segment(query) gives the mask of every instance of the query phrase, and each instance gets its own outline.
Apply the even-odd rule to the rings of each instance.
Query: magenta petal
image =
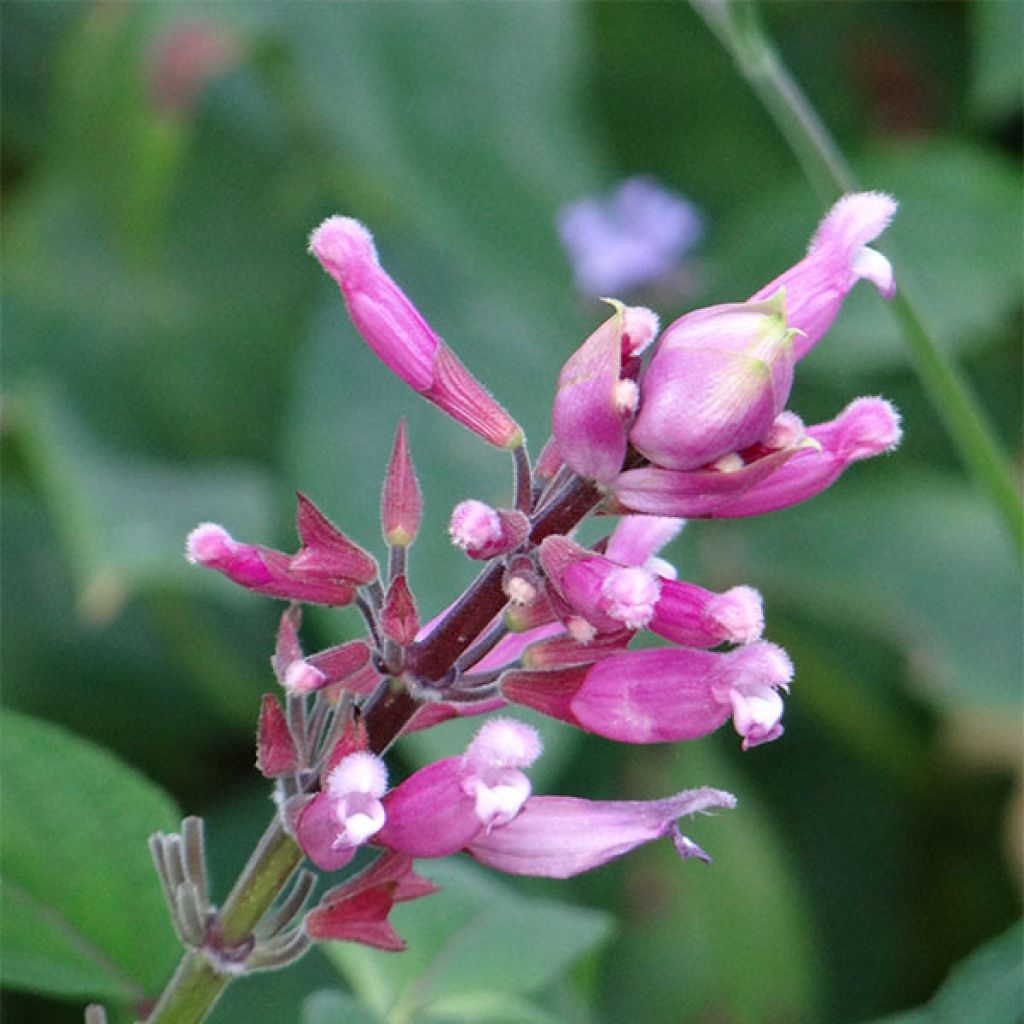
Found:
[[[621,469],[626,452],[626,430],[623,417],[616,404],[616,386],[619,381],[622,359],[622,312],[618,312],[604,322],[570,358],[561,370],[553,410],[552,428],[555,441],[566,463],[579,475],[604,482],[613,478]]]
[[[383,801],[387,816],[384,827],[374,836],[374,842],[418,858],[440,857],[450,855],[465,846],[481,829],[481,823],[475,813],[475,800],[462,789],[466,774],[463,757],[449,757],[420,769],[389,793]]]
[[[892,270],[885,258],[866,246],[884,231],[897,209],[897,203],[889,196],[879,192],[847,194],[829,210],[815,234],[806,257],[756,293],[751,301],[767,298],[781,287],[786,288],[786,302],[789,325],[801,331],[793,339],[795,359],[801,359],[826,333],[842,305],[844,298],[859,278],[870,279],[887,299],[896,290]]]
[[[718,508],[727,504],[778,470],[801,449],[794,447],[774,452],[733,471],[708,470],[680,471],[651,467],[625,471],[609,485],[622,510],[665,516],[677,516],[687,518],[703,518],[713,516]]]
[[[851,463],[891,450],[900,440],[899,415],[889,403],[879,398],[862,398],[854,401],[834,421],[808,428],[807,435],[821,447],[804,447],[774,474],[761,479],[742,493],[716,507],[710,514],[714,517],[728,518],[763,514],[791,506],[817,495],[834,483]]]
[[[732,808],[736,801],[729,793],[708,788],[682,792],[667,799],[655,801],[590,801],[568,797],[530,797],[517,817],[507,824],[479,836],[467,847],[467,851],[482,864],[507,873],[540,877],[567,878],[598,867],[646,843],[673,831],[676,819],[682,816],[716,808]]]
[[[689,649],[654,649],[627,652],[604,659],[591,667],[570,705],[571,712],[584,730],[622,742],[635,743],[668,742],[698,738],[713,732],[731,717],[731,706],[717,694],[715,687],[729,655]]]

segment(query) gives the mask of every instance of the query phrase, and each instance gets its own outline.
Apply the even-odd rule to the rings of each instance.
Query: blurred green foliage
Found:
[[[444,537],[450,505],[466,496],[507,503],[508,465],[392,380],[356,338],[335,288],[303,251],[308,230],[337,210],[362,218],[375,230],[384,262],[465,361],[542,443],[558,366],[603,314],[575,296],[552,222],[560,205],[636,172],[651,173],[701,206],[709,230],[689,269],[688,291],[645,296],[667,320],[695,305],[744,297],[798,258],[821,211],[773,127],[706,29],[684,3],[8,3],[3,3],[3,704],[19,714],[5,728],[4,875],[52,894],[60,911],[71,868],[91,899],[82,927],[118,959],[129,905],[149,915],[159,891],[144,869],[146,833],[171,826],[169,804],[140,774],[207,819],[219,900],[269,817],[266,789],[252,769],[254,724],[269,670],[276,606],[183,563],[182,538],[200,520],[216,520],[247,540],[290,546],[292,491],[300,487],[362,543],[375,544],[379,482],[399,414],[406,416],[428,508],[411,566],[422,613],[435,614],[473,575]],[[679,864],[659,845],[572,883],[454,878],[406,933],[433,949],[459,907],[485,891],[524,926],[453,959],[430,1020],[859,1021],[926,1003],[955,963],[1018,918],[1021,875],[1020,573],[1000,525],[963,476],[880,301],[862,287],[800,374],[792,405],[811,421],[831,417],[853,394],[886,393],[904,410],[906,439],[898,455],[858,468],[815,503],[754,522],[690,524],[672,553],[686,578],[714,588],[749,582],[764,592],[771,637],[789,648],[798,670],[783,741],[741,756],[731,734],[681,750],[625,749],[563,730],[548,743],[541,788],[590,796],[651,797],[705,782],[737,792],[738,810],[692,826],[716,866]],[[778,46],[868,186],[894,191],[903,207],[883,245],[944,345],[961,358],[1005,444],[1019,458],[1021,282],[1021,4],[768,3],[764,13]],[[340,949],[232,988],[212,1020],[377,1020],[364,951]],[[20,970],[10,951],[31,948],[31,924],[4,912],[4,1010],[24,1022],[81,1020],[81,1004],[49,998],[88,994],[128,1005],[138,993],[115,984],[54,982]],[[901,1020],[954,1020],[942,1007],[973,1005],[991,1022],[1018,1020],[1019,988],[982,1005],[969,987],[1005,985],[1021,941],[1013,932],[964,966],[929,1007]],[[169,925],[157,918],[134,981],[153,994],[168,966]],[[308,614],[309,648],[354,636],[354,614]],[[407,744],[407,767],[462,742],[458,722]],[[591,908],[552,913],[551,935],[534,935],[524,897]],[[577,936],[531,974],[521,957],[565,933]],[[57,726],[113,751],[122,766]],[[205,38],[207,65],[186,59]]]

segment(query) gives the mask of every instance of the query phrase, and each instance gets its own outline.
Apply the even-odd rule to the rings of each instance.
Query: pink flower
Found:
[[[437,761],[416,772],[388,794],[384,802],[388,819],[375,841],[390,848],[418,857],[442,857],[460,850],[481,832],[506,823],[514,818],[531,792],[530,782],[521,769],[532,764],[541,752],[540,739],[532,728],[512,720],[497,718],[485,722],[463,755]]]
[[[631,651],[606,657],[593,664],[546,671],[510,671],[502,677],[501,690],[506,699],[529,707],[606,738],[629,743],[673,742],[698,738],[712,733],[732,717],[745,749],[781,735],[782,700],[775,700],[775,690],[788,687],[794,670],[784,650],[767,642],[755,642],[726,653],[680,648]]]
[[[540,558],[551,584],[573,611],[583,617],[600,633],[646,628],[673,642],[698,647],[713,647],[725,642],[748,643],[759,638],[763,628],[763,615],[760,594],[748,587],[736,587],[720,595],[690,583],[677,581],[645,567],[619,565],[611,559],[581,548],[566,538],[557,535],[545,539],[540,546]],[[649,556],[645,564],[674,573],[672,567]],[[610,548],[621,551],[625,545],[609,543]]]
[[[295,827],[296,839],[309,858],[322,870],[337,870],[352,860],[356,850],[379,832],[385,823],[385,811],[381,800],[387,788],[387,771],[383,761],[367,751],[357,751],[342,758],[328,773],[321,792],[314,796],[299,813]]]
[[[736,456],[736,466],[681,472],[652,466],[626,471],[613,482],[611,489],[621,509],[658,515],[678,515],[693,518],[717,518],[757,515],[785,508],[811,498],[832,485],[852,462],[893,450],[901,438],[899,413],[882,398],[860,398],[851,403],[835,420],[808,428],[803,440],[772,452],[762,447]]]
[[[223,527],[212,523],[203,523],[190,533],[186,542],[186,557],[190,562],[214,568],[239,585],[263,594],[297,601],[338,606],[349,604],[354,600],[357,586],[371,582],[377,576],[377,566],[372,557],[348,539],[303,494],[298,494],[297,526],[302,546],[297,554],[290,556],[270,548],[236,542]]]
[[[680,792],[667,799],[652,801],[592,801],[567,797],[532,796],[514,820],[477,837],[467,846],[467,852],[483,865],[511,874],[557,878],[568,878],[596,868],[646,843],[672,833],[680,857],[695,857],[711,860],[701,848],[679,833],[676,822],[679,817],[709,810],[735,807],[735,797],[720,790],[702,788]]]
[[[501,406],[482,387],[427,324],[416,308],[380,265],[371,234],[359,221],[336,215],[325,220],[311,235],[309,248],[339,286],[345,298],[352,321],[372,350],[391,370],[417,392],[485,440],[501,448],[516,448],[523,444],[523,431]]]
[[[866,245],[884,230],[896,209],[895,200],[875,192],[844,196],[829,212],[813,238],[807,257],[742,304],[715,306],[686,315],[667,328],[640,383],[639,409],[628,439],[651,464],[627,470],[605,484],[618,501],[615,510],[685,517],[751,515],[801,501],[829,485],[850,462],[890,448],[898,437],[897,417],[889,405],[872,411],[877,424],[865,444],[840,446],[824,424],[805,433],[798,417],[784,409],[790,391],[794,362],[806,354],[827,330],[849,291],[859,278],[870,279],[887,298],[895,291],[894,277],[888,260]],[[854,402],[861,422],[869,418],[863,407]]]

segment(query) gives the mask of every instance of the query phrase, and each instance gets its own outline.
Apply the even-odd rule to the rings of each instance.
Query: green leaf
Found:
[[[419,863],[416,868],[443,888],[436,896],[396,907],[390,918],[397,931],[407,940],[408,949],[399,957],[354,944],[331,944],[329,954],[360,998],[393,1024],[437,1013],[447,1015],[480,999],[479,1006],[495,1006],[494,998],[526,996],[550,984],[608,937],[612,923],[606,914],[539,899],[527,899],[471,864],[453,860]]]
[[[314,993],[305,999],[302,1005],[301,1024],[381,1024],[381,1018],[350,995],[339,991],[323,990]]]
[[[428,1015],[420,1018],[425,1024],[492,1024],[564,1024],[563,1019],[537,1006],[529,1001],[507,993],[489,991],[458,994],[436,1002]]]
[[[64,548],[78,582],[83,614],[94,621],[103,623],[114,616],[130,592],[143,588],[211,589],[232,598],[240,591],[185,563],[184,538],[200,521],[221,521],[240,537],[262,540],[270,536],[272,519],[269,483],[261,471],[236,465],[182,468],[149,460],[117,458],[104,448],[64,403],[60,403],[48,389],[35,388],[14,395],[10,402],[10,431],[29,482],[40,492],[54,515]]]
[[[1018,708],[1022,660],[1018,643],[1022,596],[1016,560],[999,524],[967,484],[935,474],[901,471],[896,479],[887,477],[898,468],[895,462],[852,470],[860,483],[846,478],[811,503],[738,524],[714,524],[704,529],[709,543],[706,569],[767,589],[773,597],[840,622],[854,620],[901,648],[925,698],[950,713],[974,707],[1008,711]]]
[[[136,1004],[166,981],[180,952],[145,842],[150,832],[176,829],[180,815],[163,792],[103,751],[53,725],[6,711],[2,718],[3,742],[0,754],[4,818],[0,847],[3,888],[3,930],[0,975],[6,985],[64,996],[91,996]]]
[[[756,1024],[768,1020],[814,1020],[821,996],[822,967],[796,868],[772,819],[753,789],[722,755],[714,740],[676,747],[666,758],[673,780],[685,779],[687,785],[714,785],[735,794],[738,802],[734,810],[679,823],[682,830],[709,853],[714,862],[680,861],[669,843],[655,843],[625,859],[623,893],[635,895],[623,909],[631,923],[607,952],[603,965],[604,995],[614,1019],[698,1021],[713,1017],[741,1024]],[[651,894],[647,900],[637,900],[636,894]]]
[[[1002,935],[981,947],[954,968],[935,996],[925,1006],[910,1012],[887,1017],[875,1024],[958,1024],[967,1020],[978,1024],[1018,1024],[1024,1017],[1024,975],[1021,971],[1021,954],[1024,947],[1024,925],[1018,923]]]
[[[973,24],[974,46],[974,63],[972,89],[972,104],[976,112],[983,118],[990,121],[1011,117],[1020,112],[1024,87],[1021,71],[1020,48],[1024,35],[1024,6],[1011,0],[973,4],[969,10]]]

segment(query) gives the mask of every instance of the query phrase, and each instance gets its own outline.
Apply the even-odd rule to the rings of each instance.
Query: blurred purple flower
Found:
[[[599,296],[621,294],[659,280],[676,268],[684,256],[699,240],[703,232],[702,219],[695,206],[683,197],[661,186],[650,176],[635,176],[624,181],[606,196],[584,198],[562,207],[556,219],[559,235],[568,255],[579,291],[587,295]]]

